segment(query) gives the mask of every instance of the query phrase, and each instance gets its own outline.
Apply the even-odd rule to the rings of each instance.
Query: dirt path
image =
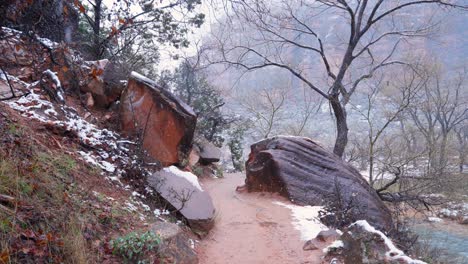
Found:
[[[201,264],[260,264],[264,263],[277,264],[320,263],[321,250],[311,251],[302,251],[303,242],[300,238],[300,232],[293,228],[291,213],[289,209],[273,203],[275,201],[290,204],[286,199],[273,194],[257,193],[239,193],[235,191],[236,187],[242,185],[244,181],[244,176],[240,174],[228,174],[222,179],[208,179],[203,182],[203,188],[208,191],[211,195],[217,210],[217,215],[215,227],[206,238],[201,241],[197,249]]]

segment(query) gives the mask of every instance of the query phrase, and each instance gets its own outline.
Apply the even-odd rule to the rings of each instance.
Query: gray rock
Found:
[[[459,224],[468,225],[468,215],[463,215],[462,217],[461,215],[458,221]]]
[[[162,243],[159,248],[160,255],[164,261],[163,263],[193,264],[198,264],[198,258],[196,253],[191,246],[189,238],[178,225],[171,223],[161,222],[157,222],[151,226],[151,230],[157,234],[159,234],[162,239]]]
[[[196,176],[188,172],[183,172],[172,166],[169,168],[165,168],[148,177],[148,184],[156,190],[162,198],[163,198],[177,210],[178,210],[187,221],[192,230],[201,235],[205,234],[214,226],[215,209],[211,198],[209,194],[193,184],[190,180],[180,175],[184,174],[194,178],[196,182]]]
[[[199,162],[203,164],[207,164],[215,162],[219,162],[219,161],[221,157],[221,150],[213,144],[207,140],[205,139],[201,139],[197,144],[199,148],[199,154],[200,158]]]
[[[340,237],[340,233],[333,229],[328,229],[330,230],[324,230],[319,232],[315,239],[316,240],[322,242],[331,242],[336,240]]]
[[[311,250],[316,250],[320,248],[320,243],[319,243],[313,239],[308,241],[304,244],[303,249],[304,250],[306,251]]]
[[[343,244],[343,246],[336,250],[332,248],[326,251],[323,264],[332,259],[339,259],[341,263],[364,264],[382,264],[380,263],[397,264],[426,263],[424,262],[420,262],[404,254],[404,252],[397,248],[389,238],[369,225],[364,221],[359,221],[354,224],[350,225],[339,239]]]

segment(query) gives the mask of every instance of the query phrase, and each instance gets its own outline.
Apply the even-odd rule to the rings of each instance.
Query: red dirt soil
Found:
[[[306,241],[301,241],[300,234],[292,225],[293,220],[289,209],[273,203],[275,201],[290,204],[286,199],[275,194],[265,193],[239,193],[234,190],[244,183],[245,177],[241,174],[227,174],[223,179],[207,179],[203,181],[203,188],[210,193],[214,202],[217,212],[215,227],[208,236],[201,241],[197,248],[201,264],[261,264],[265,263],[272,264],[279,264],[320,263],[322,250],[308,251],[301,250]]]

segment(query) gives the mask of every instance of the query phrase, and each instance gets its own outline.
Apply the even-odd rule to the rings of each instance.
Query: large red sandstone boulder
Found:
[[[251,152],[246,163],[246,186],[248,191],[260,191],[277,192],[290,199],[294,203],[313,206],[330,204],[333,199],[337,199],[336,191],[339,190],[339,195],[345,204],[349,204],[352,199],[359,207],[356,213],[376,227],[383,229],[390,229],[392,224],[390,212],[373,189],[368,184],[358,171],[335,155],[329,152],[308,138],[298,137],[276,137],[263,140],[251,146]]]
[[[148,153],[152,157],[160,162],[164,166],[183,163],[187,159],[191,149],[197,119],[196,115],[190,107],[169,92],[161,88],[153,81],[137,73],[133,72],[129,79],[127,87],[124,91],[121,98],[121,123],[123,132],[127,134],[139,134],[142,139],[143,147]]]

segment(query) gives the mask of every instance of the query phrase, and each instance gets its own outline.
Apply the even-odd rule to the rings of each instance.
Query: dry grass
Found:
[[[32,128],[10,120],[0,115],[0,138],[2,146],[0,150],[0,197],[7,197],[11,200],[0,199],[0,263],[88,263],[90,246],[83,235],[80,219],[84,214],[87,219],[97,219],[93,212],[85,209],[77,200],[72,198],[78,195],[75,183],[75,176],[78,171],[86,171],[86,168],[80,167],[76,160],[62,150],[48,147],[36,137],[37,133]],[[75,212],[81,212],[79,217]]]
[[[130,231],[147,228],[139,218],[139,214],[128,212],[125,205],[132,193],[117,187],[100,175],[99,171],[79,159],[73,154],[83,146],[72,138],[51,133],[41,123],[22,117],[17,113],[0,104],[0,264],[9,263],[123,263],[123,258],[113,255],[108,245],[112,239]],[[12,197],[11,201],[1,197]]]
[[[90,258],[87,254],[88,250],[86,241],[82,234],[83,226],[76,217],[73,217],[71,221],[68,225],[67,231],[64,235],[64,255],[65,263],[76,264],[84,264],[89,263]]]

